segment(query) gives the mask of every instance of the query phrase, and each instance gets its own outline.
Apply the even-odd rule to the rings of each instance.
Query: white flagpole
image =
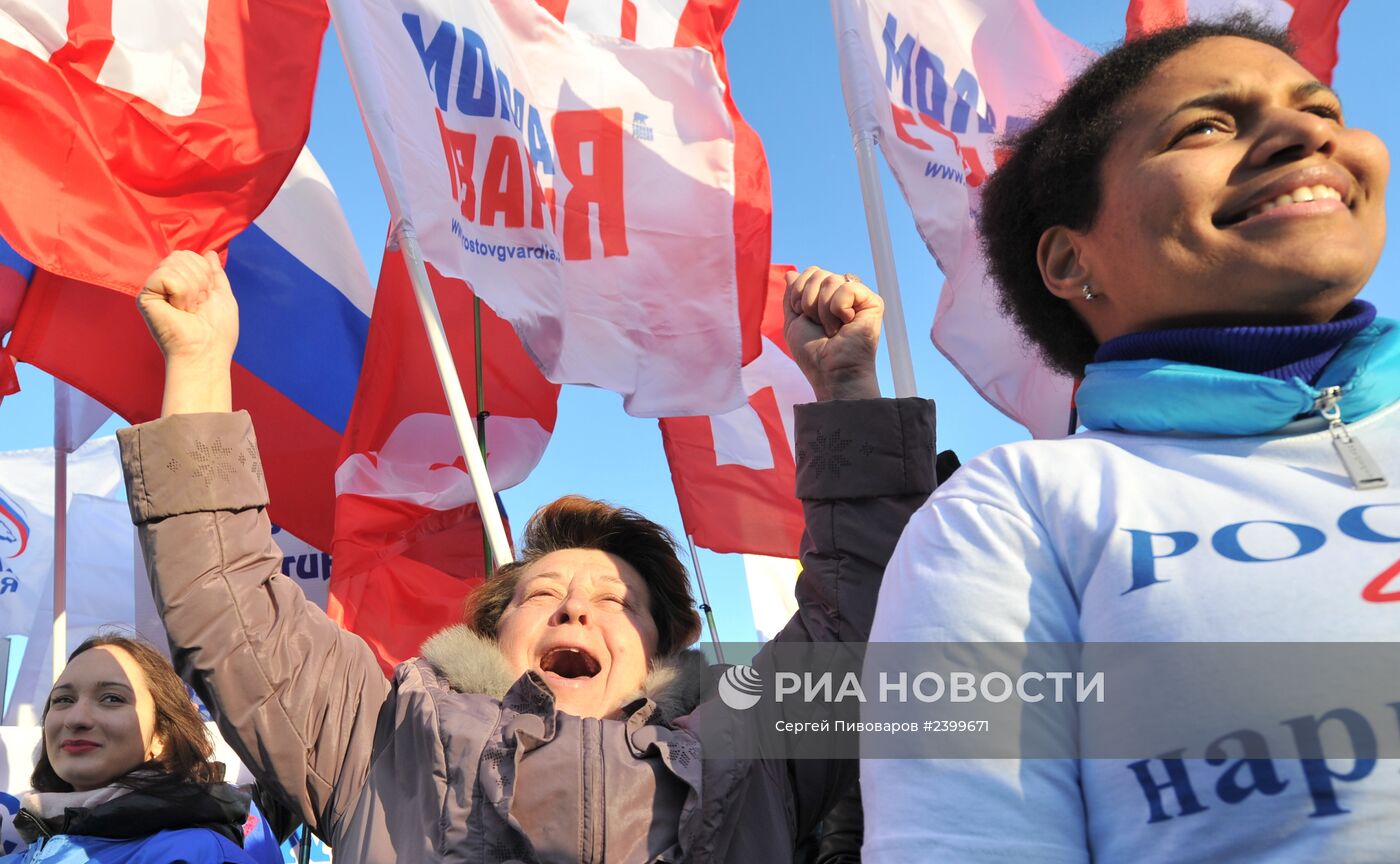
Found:
[[[67,523],[67,441],[60,442],[60,423],[67,423],[67,386],[55,378],[54,495],[53,609],[51,644],[52,650],[52,683],[56,684],[66,663],[67,630],[66,619],[66,545]]]
[[[471,411],[467,404],[436,301],[432,292],[426,267],[412,225],[401,218],[397,223],[395,231],[409,274],[434,360],[467,464],[479,510],[495,562],[499,564],[514,560],[477,436]]]
[[[854,145],[872,255],[875,269],[876,288],[888,308],[884,321],[896,397],[917,396],[916,383],[883,195],[875,155],[877,133],[872,130],[853,131]]]
[[[842,71],[842,86],[851,126],[859,179],[875,271],[876,289],[888,307],[884,322],[896,396],[901,397],[917,396],[917,390],[882,189],[875,154],[878,137],[877,129],[859,129],[852,110],[859,100],[857,94],[850,92],[851,85],[846,68],[844,41],[856,36],[844,24],[843,0],[831,0],[831,7]]]
[[[394,235],[403,254],[433,356],[467,465],[488,542],[497,565],[514,560],[509,542],[477,439],[472,415],[466,403],[459,378],[413,226],[403,215],[404,209],[382,157],[379,147],[395,145],[383,108],[386,98],[374,70],[366,68],[365,52],[370,48],[370,38],[352,0],[330,0],[333,21],[347,70],[368,135],[381,182],[394,224]]]

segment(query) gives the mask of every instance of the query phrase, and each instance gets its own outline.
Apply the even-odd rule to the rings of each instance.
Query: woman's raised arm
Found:
[[[157,605],[169,635],[174,665],[212,711],[226,739],[266,788],[332,843],[367,777],[376,723],[390,688],[368,646],[333,623],[280,570],[282,557],[273,540],[266,510],[267,492],[249,415],[231,411],[231,362],[238,335],[238,309],[217,255],[176,252],[159,264],[138,296],[138,305],[166,359],[166,386],[161,419],[119,431],[129,502],[139,533]]]

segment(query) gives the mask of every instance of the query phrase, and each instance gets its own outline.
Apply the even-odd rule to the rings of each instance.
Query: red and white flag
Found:
[[[514,326],[538,367],[554,382],[591,384],[621,393],[628,412],[645,417],[732,409],[743,401],[735,229],[735,130],[714,58],[704,50],[652,47],[591,35],[564,25],[531,0],[335,0],[332,5],[393,213],[413,227],[426,259],[447,277],[469,280],[483,299]]]
[[[1024,125],[1093,54],[1048,24],[1031,0],[832,0],[844,94],[853,131],[873,133],[912,210],[917,228],[946,276],[931,333],[935,345],[989,402],[1041,438],[1065,435],[1069,427],[1072,381],[1049,369],[1000,310],[994,286],[989,281],[975,228],[980,186],[998,163],[995,139]]]
[[[240,334],[232,369],[233,407],[250,411],[257,431],[270,494],[272,519],[320,549],[330,548],[334,515],[333,477],[361,366],[374,290],[330,182],[307,150],[303,151],[274,201],[230,243],[225,266],[240,310]],[[160,414],[163,361],[130,295],[37,269],[26,291],[6,351],[79,389],[134,424],[154,419]]]
[[[727,72],[723,36],[737,11],[739,0],[621,0],[617,3],[599,3],[592,0],[536,0],[565,24],[592,33],[621,38],[648,47],[699,47],[711,53],[725,88],[725,102],[734,126],[734,203],[733,220],[738,298],[744,364],[759,356],[762,347],[759,327],[765,303],[771,248],[771,196],[770,175],[760,138],[739,112]]]
[[[663,418],[659,424],[686,531],[697,545],[718,552],[796,558],[803,527],[802,509],[795,495],[795,474],[793,405],[815,399],[809,383],[786,350],[782,301],[788,267],[773,267],[762,325],[763,349],[759,357],[744,366],[743,379],[749,401],[731,412],[707,417]]]
[[[1237,12],[1249,12],[1288,32],[1295,46],[1298,61],[1321,81],[1330,84],[1338,56],[1339,20],[1348,0],[1131,0],[1126,15],[1126,36],[1130,39],[1149,32],[1193,19],[1210,19],[1221,18]]]
[[[334,619],[366,639],[387,671],[415,654],[426,637],[461,620],[466,595],[486,578],[482,531],[474,493],[400,252],[389,252],[383,261],[360,379],[336,471],[336,528],[328,609]],[[510,325],[481,304],[482,375],[486,422],[486,463],[495,490],[506,489],[524,480],[542,457],[556,421],[559,386],[549,383],[535,368]],[[470,288],[459,280],[447,279],[430,267],[430,277],[469,405],[476,406],[474,312]]]
[[[0,234],[24,257],[45,271],[134,294],[157,260],[176,248],[220,249],[259,214],[277,192],[301,150],[309,128],[312,95],[327,13],[319,0],[151,3],[144,0],[11,0],[0,5],[0,161]]]

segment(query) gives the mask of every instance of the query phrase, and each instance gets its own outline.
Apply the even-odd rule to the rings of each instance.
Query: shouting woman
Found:
[[[853,760],[708,759],[697,728],[713,683],[704,657],[688,647],[700,630],[686,572],[665,529],[630,511],[572,496],[547,505],[529,520],[518,562],[503,566],[472,599],[463,623],[437,634],[387,681],[365,642],[331,623],[280,570],[281,556],[272,541],[257,447],[247,414],[230,412],[230,369],[238,322],[234,298],[216,255],[172,254],[152,273],[138,301],[167,362],[163,419],[119,432],[130,500],[177,666],[214,713],[222,731],[266,790],[332,844],[337,862],[784,861],[855,778]],[[816,470],[800,459],[798,486],[808,517],[797,613],[777,638],[786,641],[862,641],[867,637],[883,566],[908,515],[933,488],[932,405],[918,399],[878,402],[872,367],[881,311],[879,299],[858,282],[813,268],[789,279],[786,326],[789,343],[823,402],[798,411],[798,447],[828,431],[853,441],[841,470]]]

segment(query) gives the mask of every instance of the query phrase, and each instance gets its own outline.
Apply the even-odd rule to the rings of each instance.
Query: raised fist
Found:
[[[166,257],[149,276],[137,297],[138,306],[169,367],[173,364],[196,364],[213,369],[226,367],[231,361],[238,337],[238,310],[229,283],[216,253],[208,251],[202,255],[189,251],[177,251]]]
[[[875,360],[884,306],[880,297],[851,274],[839,275],[817,267],[810,267],[800,273],[788,272],[784,306],[786,339],[793,356],[812,386],[818,400],[877,398],[880,394],[875,372]]]

